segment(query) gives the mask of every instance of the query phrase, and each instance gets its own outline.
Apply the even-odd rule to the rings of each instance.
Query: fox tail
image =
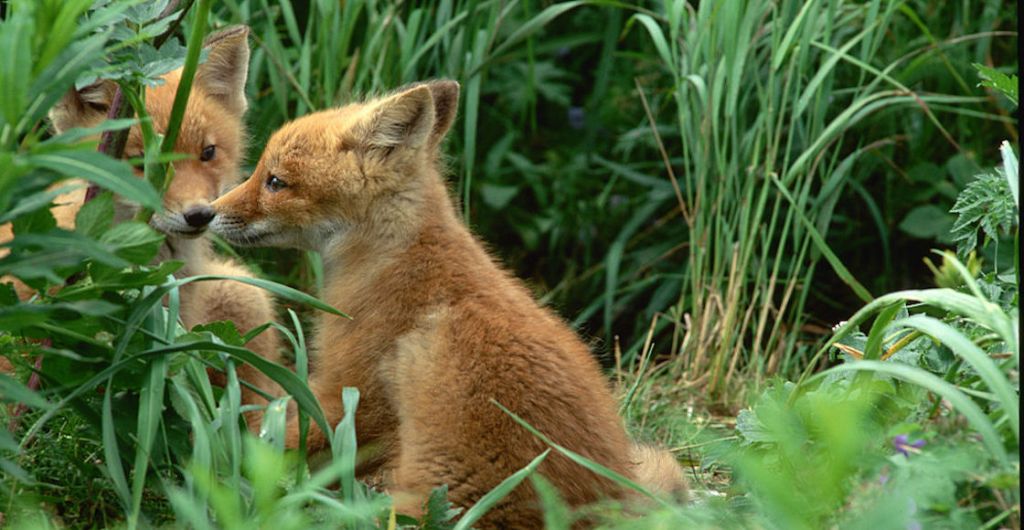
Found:
[[[687,498],[687,485],[683,468],[669,451],[643,444],[634,444],[631,449],[630,456],[633,478],[637,483],[656,495],[667,497],[682,501]]]

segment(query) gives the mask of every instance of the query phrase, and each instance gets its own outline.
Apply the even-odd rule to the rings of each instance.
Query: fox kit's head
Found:
[[[455,81],[432,81],[411,86],[386,97],[308,115],[285,125],[271,137],[251,177],[241,185],[217,200],[213,206],[218,215],[210,227],[234,244],[320,249],[336,236],[355,230],[386,232],[411,225],[427,192],[443,186],[435,171],[438,147],[452,123],[457,106],[459,87]]]
[[[204,45],[208,53],[206,61],[198,67],[174,151],[192,156],[173,163],[174,177],[164,198],[164,211],[152,217],[151,225],[170,236],[194,237],[202,233],[214,214],[209,204],[237,180],[245,144],[243,118],[246,107],[244,91],[249,62],[248,27],[236,26],[210,35]],[[103,80],[82,89],[69,91],[50,113],[51,122],[58,133],[74,127],[89,127],[97,125],[105,119],[115,94],[115,82]],[[181,74],[179,68],[163,76],[164,84],[146,89],[146,107],[156,133],[164,134]],[[142,135],[137,125],[130,130],[125,150],[126,158],[142,157],[143,148]]]

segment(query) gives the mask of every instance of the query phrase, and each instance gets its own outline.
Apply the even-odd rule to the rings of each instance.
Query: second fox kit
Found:
[[[185,262],[180,277],[204,274],[252,276],[242,265],[215,256],[208,240],[200,236],[213,216],[210,204],[225,189],[236,182],[245,148],[245,132],[242,119],[246,108],[244,89],[249,62],[248,27],[238,26],[210,35],[204,46],[208,51],[207,61],[198,67],[175,148],[176,152],[190,154],[190,158],[174,162],[174,177],[164,197],[164,211],[153,216],[150,224],[167,237],[158,259],[174,259]],[[221,320],[232,320],[243,333],[273,319],[273,308],[271,298],[259,288],[231,281],[192,282],[181,288],[180,315],[186,327]],[[109,80],[79,90],[72,90],[51,110],[50,117],[57,134],[75,127],[92,127],[104,121],[117,85]],[[157,133],[162,133],[168,121],[181,73],[180,68],[165,75],[163,85],[146,89],[146,107]],[[57,198],[52,212],[61,228],[71,229],[86,194],[83,181],[80,188]],[[248,347],[267,358],[277,359],[278,337],[269,329],[249,343]],[[125,151],[126,156],[142,156],[142,137],[136,125],[130,132]],[[241,378],[251,380],[262,388],[270,388],[259,372],[246,366],[238,369]],[[130,216],[133,208],[118,204],[118,218]],[[242,389],[246,402],[261,401],[254,392]],[[2,226],[0,230],[0,239],[10,239],[10,226]],[[31,294],[25,286],[16,284],[20,296],[27,297]]]
[[[234,244],[314,249],[322,253],[325,270],[324,300],[349,312],[351,320],[324,315],[319,324],[310,382],[332,426],[342,419],[341,390],[350,385],[362,393],[355,426],[360,444],[372,443],[384,451],[380,463],[392,491],[404,494],[413,512],[433,487],[448,483],[450,500],[465,508],[548,447],[492,403],[500,403],[561,445],[655,489],[681,491],[684,485],[680,467],[667,453],[634,445],[626,434],[608,385],[587,347],[557,315],[539,306],[521,283],[498,266],[458,218],[438,168],[439,146],[455,116],[459,85],[448,80],[420,84],[382,99],[313,114],[289,123],[272,136],[251,178],[212,204],[218,215],[210,227]],[[591,473],[555,452],[538,468],[573,506],[621,493],[612,482]],[[501,502],[480,524],[488,528],[538,528],[543,524],[531,487],[523,484]],[[326,443],[324,434],[313,428],[307,444],[314,450]],[[297,424],[290,421],[287,445],[297,446]]]

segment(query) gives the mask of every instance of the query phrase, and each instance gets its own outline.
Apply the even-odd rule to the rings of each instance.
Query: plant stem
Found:
[[[179,132],[197,68],[201,51],[211,4],[209,0],[199,0],[191,32],[188,38],[186,58],[164,135],[160,148],[160,154],[167,154],[173,151]],[[158,165],[150,178],[155,189],[165,192],[170,183],[168,179],[168,169],[173,167],[168,163]],[[136,217],[137,221],[148,222],[152,215],[153,211],[143,208]]]
[[[106,131],[102,133],[98,151],[114,158],[122,158],[129,132],[127,128],[114,131]],[[124,101],[123,92],[123,87],[119,84],[116,89],[107,116],[107,120],[130,118],[133,114],[134,109]],[[154,46],[159,49],[177,29],[195,0],[188,0],[179,17],[161,34],[154,39]],[[171,0],[157,18],[157,21],[168,16],[176,10],[181,0]],[[83,202],[89,202],[100,193],[100,187],[94,183],[90,183]]]
[[[98,151],[114,158],[122,158],[129,130],[126,128],[115,131],[106,131],[102,133]],[[122,88],[119,84],[115,91],[107,116],[107,120],[130,118],[133,113],[133,107],[125,103],[122,92]],[[90,183],[87,189],[84,202],[89,202],[101,192],[100,187],[94,183]]]

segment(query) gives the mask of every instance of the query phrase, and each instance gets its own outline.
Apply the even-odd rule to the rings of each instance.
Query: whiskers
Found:
[[[272,235],[270,231],[257,229],[252,225],[245,222],[241,218],[230,216],[217,216],[210,226],[211,230],[222,237],[230,243],[243,246],[261,246],[265,243],[267,238]]]

